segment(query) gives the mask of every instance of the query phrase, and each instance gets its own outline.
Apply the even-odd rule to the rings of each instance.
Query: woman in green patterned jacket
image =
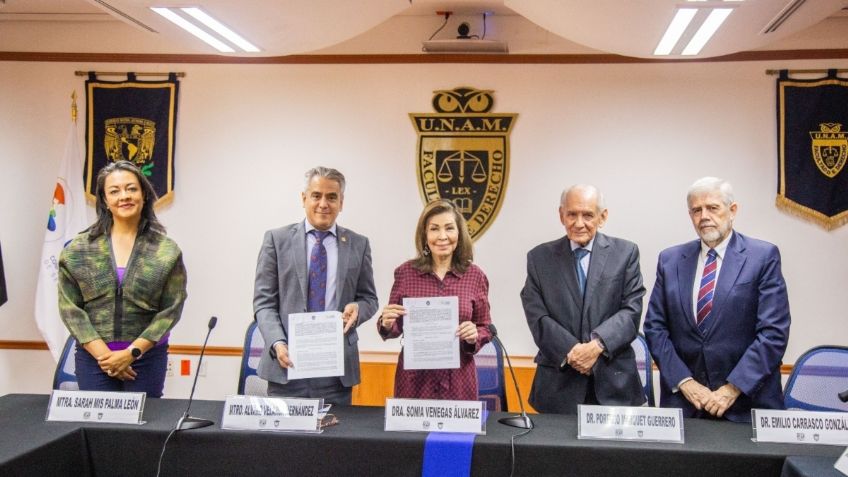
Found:
[[[76,355],[76,374],[81,390],[146,392],[149,397],[161,397],[165,379],[169,331],[179,320],[186,297],[186,275],[181,251],[175,242],[165,235],[165,229],[157,219],[153,207],[157,197],[150,183],[135,165],[127,161],[119,161],[106,165],[97,175],[97,221],[75,238],[62,252],[59,263],[59,305],[61,317],[78,344]]]

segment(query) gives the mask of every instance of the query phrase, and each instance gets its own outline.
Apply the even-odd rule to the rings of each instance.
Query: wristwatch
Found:
[[[134,360],[136,360],[140,358],[142,354],[142,350],[140,348],[133,346],[132,345],[129,349]]]
[[[281,343],[286,344],[286,342],[282,340],[278,340],[273,343],[269,349],[269,354],[272,359],[277,360],[278,356],[277,357],[276,346],[277,343]]]

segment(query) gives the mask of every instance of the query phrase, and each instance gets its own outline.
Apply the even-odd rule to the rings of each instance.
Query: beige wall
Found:
[[[153,65],[0,62],[0,230],[10,301],[0,309],[0,340],[39,340],[32,314],[38,261],[46,216],[67,129],[69,93],[84,94],[83,80],[73,75],[74,70],[186,71],[181,87],[177,146],[176,199],[159,216],[183,249],[189,274],[189,297],[182,320],[172,335],[173,344],[201,344],[209,315],[220,317],[210,345],[239,346],[251,315],[252,283],[257,252],[264,230],[303,218],[299,196],[304,170],[319,163],[340,168],[350,180],[340,223],[371,237],[378,294],[383,304],[391,287],[393,268],[412,255],[412,233],[422,205],[415,174],[416,137],[407,113],[431,111],[432,90],[466,85],[495,90],[495,112],[519,113],[511,138],[510,175],[505,200],[496,222],[476,244],[476,261],[490,276],[492,316],[511,354],[532,355],[536,351],[523,316],[519,295],[524,279],[525,253],[536,244],[562,236],[556,212],[560,190],[575,182],[595,183],[606,193],[610,216],[604,232],[634,240],[641,248],[644,279],[650,293],[659,250],[695,237],[685,211],[684,195],[688,184],[702,175],[720,175],[734,183],[740,207],[736,225],[741,232],[774,242],[781,248],[794,320],[786,360],[791,363],[806,349],[820,343],[848,344],[845,286],[848,282],[848,226],[830,233],[776,210],[775,78],[763,74],[766,68],[848,67],[848,60],[830,61],[616,65]],[[53,367],[46,352],[0,351],[0,393],[47,390]],[[211,361],[207,382],[198,388],[202,396],[213,398],[233,393],[237,371],[230,357]],[[382,343],[370,322],[361,329],[361,350],[398,351],[399,342]],[[182,396],[184,385],[169,384],[169,395]]]

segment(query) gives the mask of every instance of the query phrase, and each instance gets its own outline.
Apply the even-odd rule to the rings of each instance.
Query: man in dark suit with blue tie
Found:
[[[631,343],[637,336],[645,291],[639,266],[639,251],[634,243],[597,232],[606,222],[608,213],[601,194],[594,186],[576,185],[561,194],[559,214],[567,235],[554,241],[541,244],[527,254],[527,279],[521,294],[522,303],[531,333],[539,349],[535,359],[537,366],[529,400],[537,411],[545,413],[577,414],[577,404],[642,405],[645,401]]]
[[[306,216],[305,220],[266,232],[257,262],[254,296],[254,316],[265,342],[266,352],[262,354],[257,374],[268,381],[268,394],[274,396],[322,398],[328,403],[350,405],[352,400],[352,387],[360,382],[357,327],[374,315],[378,304],[374,284],[370,246],[368,238],[336,224],[336,218],[343,208],[345,177],[337,169],[316,167],[307,171],[305,188],[301,195]],[[344,339],[344,372],[343,376],[288,380],[288,369],[296,365],[288,351],[288,314],[331,310],[342,311]]]
[[[734,422],[751,422],[751,408],[782,409],[783,405],[780,368],[789,336],[790,316],[786,285],[782,275],[780,253],[775,245],[745,236],[732,229],[737,207],[731,185],[719,178],[707,177],[698,180],[690,187],[687,197],[689,215],[700,239],[664,250],[659,256],[656,281],[649,303],[644,329],[651,353],[661,372],[661,406],[683,408],[684,417],[723,417]]]

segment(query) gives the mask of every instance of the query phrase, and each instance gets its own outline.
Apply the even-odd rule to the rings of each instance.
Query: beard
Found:
[[[700,238],[706,243],[711,243],[716,245],[726,238],[731,228],[731,224],[728,223],[723,226],[718,226],[707,229],[703,229],[699,228],[698,231]]]

